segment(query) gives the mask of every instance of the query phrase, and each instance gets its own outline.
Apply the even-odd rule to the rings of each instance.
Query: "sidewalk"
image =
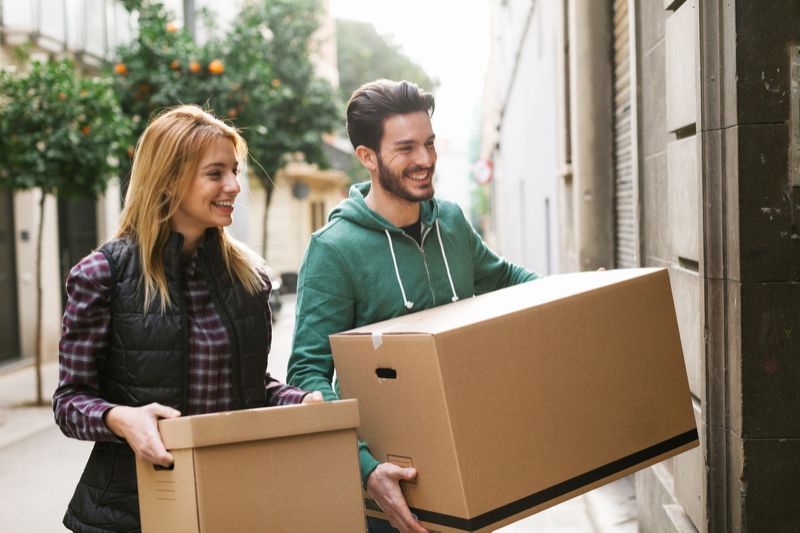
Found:
[[[10,533],[37,532],[62,532],[61,519],[91,449],[91,443],[66,438],[55,425],[51,407],[32,407],[35,394],[35,375],[33,365],[14,370],[0,369],[0,514],[3,518],[2,531]],[[622,479],[499,530],[503,533],[529,533],[544,532],[567,533],[636,533],[637,527],[633,482],[631,478]],[[293,327],[294,299],[287,296],[273,336],[273,354],[270,359],[270,371],[276,378],[284,380]],[[48,402],[57,384],[57,363],[51,362],[43,366],[44,395]]]

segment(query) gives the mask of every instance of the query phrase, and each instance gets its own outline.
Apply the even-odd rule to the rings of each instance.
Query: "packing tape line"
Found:
[[[504,519],[570,493],[583,487],[675,449],[691,443],[699,444],[697,428],[693,429],[592,470],[470,519],[412,507],[410,509],[420,521],[466,531],[476,531]],[[380,512],[379,508],[372,500],[365,498],[365,508]]]
[[[377,350],[382,344],[382,331],[378,330],[374,331],[373,331],[371,336],[372,338],[372,342],[373,350]]]
[[[401,323],[377,329],[371,333],[373,350],[376,350],[382,346],[382,336],[386,333],[390,331],[396,330],[400,330],[404,329],[405,324],[401,322]]]

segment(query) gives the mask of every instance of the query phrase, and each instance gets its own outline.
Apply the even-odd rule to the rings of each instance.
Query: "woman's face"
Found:
[[[233,203],[241,189],[238,180],[239,169],[233,142],[221,136],[212,143],[201,159],[195,175],[191,180],[178,208],[170,222],[172,229],[184,235],[188,239],[199,237],[207,228],[228,226],[232,223]]]

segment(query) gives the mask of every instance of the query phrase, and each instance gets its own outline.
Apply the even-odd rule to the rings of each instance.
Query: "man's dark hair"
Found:
[[[395,81],[380,79],[365,84],[358,88],[351,96],[347,106],[346,119],[346,126],[349,138],[354,148],[362,145],[379,152],[380,144],[384,131],[384,120],[392,115],[405,114],[422,111],[432,117],[435,107],[434,95],[424,91],[415,84],[407,81]]]

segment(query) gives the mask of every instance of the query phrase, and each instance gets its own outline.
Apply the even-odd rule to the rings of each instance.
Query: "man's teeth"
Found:
[[[410,178],[416,180],[423,180],[427,178],[428,176],[428,172],[426,171],[422,173],[418,173],[410,174],[409,175]]]
[[[223,207],[232,207],[233,205],[233,201],[214,201],[216,202],[212,202],[212,205]]]

